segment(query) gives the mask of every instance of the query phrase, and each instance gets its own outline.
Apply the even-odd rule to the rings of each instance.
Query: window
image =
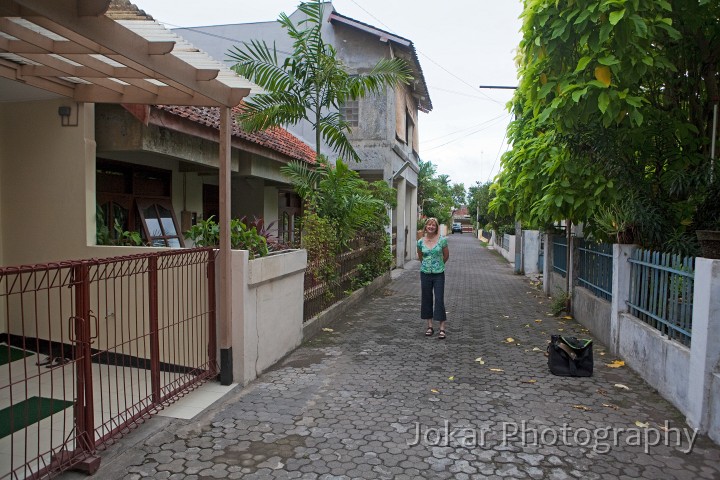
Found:
[[[140,232],[143,241],[151,246],[182,247],[184,244],[171,203],[171,191],[172,171],[158,169],[102,159],[98,159],[96,169],[97,207],[96,211],[97,229],[97,243],[101,245],[118,244],[118,233],[115,228],[116,223],[122,231]]]
[[[151,246],[160,247],[173,247],[178,248],[183,246],[182,239],[178,233],[177,224],[170,202],[165,200],[138,199],[137,204],[139,212],[143,225],[143,239],[147,241]]]
[[[347,122],[350,127],[359,127],[359,100],[349,100],[340,106],[340,114],[341,118]]]

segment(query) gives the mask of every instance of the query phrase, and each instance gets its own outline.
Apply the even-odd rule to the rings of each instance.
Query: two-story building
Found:
[[[409,259],[415,258],[414,233],[416,229],[419,146],[419,112],[429,113],[432,109],[427,86],[413,41],[337,13],[330,1],[324,4],[324,18],[321,31],[325,42],[333,46],[350,73],[368,72],[381,58],[404,58],[412,69],[414,79],[409,85],[389,88],[384,93],[345,103],[340,112],[351,125],[350,140],[363,161],[350,165],[369,181],[384,180],[397,189],[397,206],[392,213],[393,243],[396,249],[396,265],[401,266]],[[219,60],[228,60],[227,54],[233,47],[251,39],[264,40],[269,46],[274,43],[280,56],[293,50],[291,41],[277,21],[244,23],[175,29],[174,31]],[[306,123],[286,127],[294,134],[312,144],[314,136],[311,126]],[[305,17],[299,10],[289,15],[295,25]],[[326,146],[320,149],[332,159],[332,154]]]

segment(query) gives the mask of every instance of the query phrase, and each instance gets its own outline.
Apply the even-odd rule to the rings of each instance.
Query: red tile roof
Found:
[[[241,129],[236,120],[236,116],[239,112],[241,107],[233,107],[232,112],[232,136],[263,146],[295,159],[311,163],[316,163],[316,153],[311,147],[281,127],[275,127],[262,131],[249,133]],[[179,106],[160,105],[156,107],[173,114],[200,124],[219,130],[219,108],[212,107]]]
[[[468,206],[462,206],[456,210],[454,210],[453,215],[456,216],[469,216]]]

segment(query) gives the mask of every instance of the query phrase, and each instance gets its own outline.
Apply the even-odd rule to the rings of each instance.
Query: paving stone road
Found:
[[[99,479],[305,478],[310,479],[516,478],[549,479],[720,479],[720,447],[704,436],[694,437],[680,413],[627,367],[607,368],[614,359],[601,344],[595,344],[595,375],[589,378],[555,377],[548,372],[545,350],[551,332],[590,336],[576,321],[548,316],[550,302],[528,278],[516,275],[502,257],[467,234],[449,236],[451,256],[447,271],[448,339],[425,338],[425,325],[419,318],[419,278],[417,261],[404,271],[395,271],[391,283],[342,320],[292,353],[273,369],[243,389],[238,387],[192,421],[154,417],[104,453]]]

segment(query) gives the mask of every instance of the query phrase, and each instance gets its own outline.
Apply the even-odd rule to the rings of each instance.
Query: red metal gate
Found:
[[[73,466],[92,471],[99,465],[94,452],[126,433],[134,425],[184,392],[217,374],[215,327],[215,255],[212,249],[203,248],[25,267],[0,267],[0,479],[43,478]]]

